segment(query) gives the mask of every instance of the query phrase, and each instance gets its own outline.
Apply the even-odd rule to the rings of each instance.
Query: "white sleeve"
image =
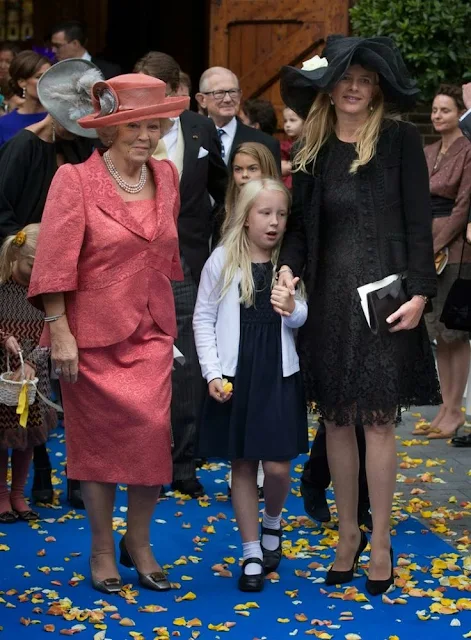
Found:
[[[288,327],[292,329],[296,329],[304,325],[306,321],[308,313],[308,309],[306,301],[303,299],[295,299],[295,308],[290,316],[282,316],[282,320],[284,324]]]

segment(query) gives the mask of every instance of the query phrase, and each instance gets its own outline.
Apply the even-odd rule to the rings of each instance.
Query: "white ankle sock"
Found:
[[[281,522],[281,512],[279,515],[274,517],[270,516],[264,510],[263,514],[262,525],[263,527],[276,530],[280,528]],[[264,548],[270,551],[274,551],[279,547],[281,543],[281,539],[277,536],[262,534],[262,544]]]
[[[263,554],[259,540],[248,542],[242,544],[243,550],[243,557],[244,561],[249,558],[258,558],[263,561]],[[244,573],[247,575],[256,575],[261,574],[263,570],[262,566],[256,563],[248,563],[244,569]]]

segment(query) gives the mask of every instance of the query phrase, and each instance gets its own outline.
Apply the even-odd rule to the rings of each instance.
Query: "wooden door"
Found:
[[[322,51],[327,35],[334,33],[348,34],[348,16],[350,0],[210,0],[210,66],[223,66],[229,68],[239,77],[244,99],[261,98],[270,100],[277,109],[279,129],[282,123],[281,112],[283,108],[279,86],[279,69],[284,65],[296,66],[304,60]]]

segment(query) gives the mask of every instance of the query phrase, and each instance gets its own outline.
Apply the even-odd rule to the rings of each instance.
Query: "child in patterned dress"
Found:
[[[20,381],[23,376],[17,355],[21,349],[25,364],[25,380],[39,379],[38,388],[45,396],[49,395],[49,383],[48,366],[49,350],[38,347],[43,327],[43,314],[27,302],[27,292],[33,264],[40,224],[30,224],[14,236],[7,237],[0,252],[0,342],[4,348],[0,353],[0,364],[2,373],[7,370],[6,352],[14,358],[13,380]],[[55,411],[45,408],[37,398],[30,408],[26,427],[21,427],[15,407],[0,404],[0,524],[11,524],[21,520],[29,521],[40,518],[38,514],[31,510],[25,499],[24,491],[34,447],[46,442],[50,424],[55,424]],[[7,474],[9,455],[11,449],[12,482],[10,492],[7,483]]]

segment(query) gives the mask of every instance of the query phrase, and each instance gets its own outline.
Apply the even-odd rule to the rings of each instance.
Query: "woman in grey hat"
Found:
[[[366,442],[366,466],[373,524],[367,591],[372,595],[382,594],[394,585],[393,556],[390,539],[390,520],[397,466],[394,422],[397,406],[438,404],[440,400],[437,376],[423,317],[426,303],[436,292],[427,168],[419,134],[412,124],[386,117],[385,102],[401,107],[412,105],[419,89],[409,76],[399,52],[389,37],[365,38],[330,36],[322,58],[316,56],[303,65],[303,70],[285,66],[280,74],[283,101],[306,120],[294,164],[293,185],[293,206],[280,255],[279,280],[292,290],[293,277],[303,275],[308,294],[309,317],[300,332],[298,345],[308,401],[315,401],[326,423],[328,457],[339,517],[339,541],[334,562],[325,579],[328,585],[350,582],[368,541],[357,523],[359,461],[354,422],[363,422]],[[384,281],[377,299],[371,296],[370,326],[357,289],[365,285],[375,285],[388,277],[390,285],[389,296]],[[378,327],[371,322],[376,316]]]
[[[70,115],[71,108],[79,102],[82,106],[88,103],[90,113],[92,109],[88,87],[102,77],[100,71],[89,61],[72,59],[56,64],[45,72],[38,83],[38,93],[42,104],[48,113],[42,120],[23,129],[0,149],[0,240],[15,234],[27,225],[40,222],[50,184],[59,166],[66,163],[76,164],[85,161],[93,151],[95,132],[81,128]],[[34,502],[51,503],[53,499],[53,491],[51,479],[51,465],[45,444],[34,449],[34,477],[32,495]],[[83,508],[79,483],[73,481],[67,483],[67,494],[71,504],[76,508]]]

